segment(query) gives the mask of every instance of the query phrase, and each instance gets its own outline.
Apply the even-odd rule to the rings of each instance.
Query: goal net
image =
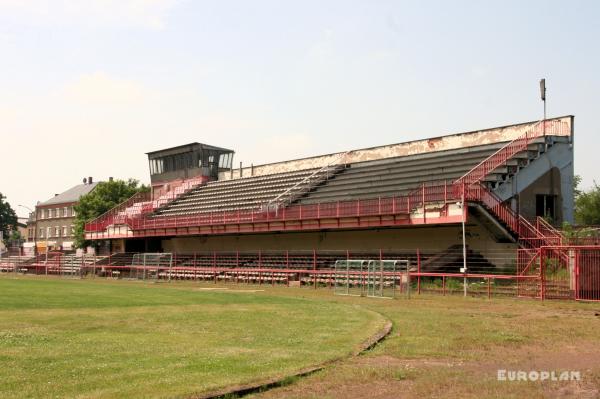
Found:
[[[170,279],[171,275],[171,271],[173,264],[173,258],[172,253],[138,253],[133,256],[130,272],[130,278],[145,280],[152,279]]]
[[[389,298],[393,298],[400,294],[410,295],[410,262],[407,260],[338,260],[335,264],[335,282],[334,293],[337,295],[349,295],[375,297]]]

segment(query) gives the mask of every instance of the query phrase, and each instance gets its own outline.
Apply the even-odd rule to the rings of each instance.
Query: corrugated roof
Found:
[[[77,185],[58,195],[42,203],[38,204],[38,206],[41,206],[57,204],[77,202],[80,197],[87,194],[95,188],[98,183],[99,182],[95,182],[90,184],[81,184]]]

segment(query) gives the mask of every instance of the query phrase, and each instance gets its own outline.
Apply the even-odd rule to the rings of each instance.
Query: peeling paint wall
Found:
[[[432,152],[441,151],[507,141],[511,141],[521,136],[537,122],[520,124],[482,130],[402,143],[381,146],[350,151],[346,153],[337,153],[281,162],[234,169],[232,172],[223,172],[219,174],[219,180],[226,180],[244,177],[256,176],[287,172],[306,169],[318,168],[337,163],[352,163]],[[549,119],[564,124],[566,130],[571,131],[571,116]]]

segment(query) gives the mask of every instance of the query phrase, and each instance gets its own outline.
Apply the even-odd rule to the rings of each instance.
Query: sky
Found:
[[[344,1],[71,0],[0,0],[0,189],[17,213],[24,217],[35,204],[80,183],[84,177],[150,180],[145,152],[198,141],[236,150],[234,165],[257,164],[430,137],[540,119],[543,111],[538,82],[541,77],[547,80],[548,116],[575,115],[575,172],[583,177],[583,188],[591,187],[600,176],[597,158],[600,128],[594,121],[600,110],[600,23],[600,1]]]

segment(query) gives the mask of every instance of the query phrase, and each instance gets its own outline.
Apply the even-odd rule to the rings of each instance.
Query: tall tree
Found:
[[[134,179],[125,180],[116,180],[98,183],[96,187],[89,193],[81,197],[78,204],[74,208],[76,212],[75,227],[75,245],[80,248],[89,245],[89,241],[85,241],[84,231],[85,223],[101,215],[129,198],[139,192],[149,190],[148,186],[140,185],[138,181]]]
[[[0,192],[0,230],[3,234],[3,238],[5,243],[7,243],[10,237],[9,236],[10,232],[16,229],[17,219],[16,213],[11,207],[9,203],[5,201],[5,197]]]
[[[576,190],[575,209],[575,219],[578,225],[600,225],[600,187],[594,182],[594,187],[587,191],[582,191]]]

